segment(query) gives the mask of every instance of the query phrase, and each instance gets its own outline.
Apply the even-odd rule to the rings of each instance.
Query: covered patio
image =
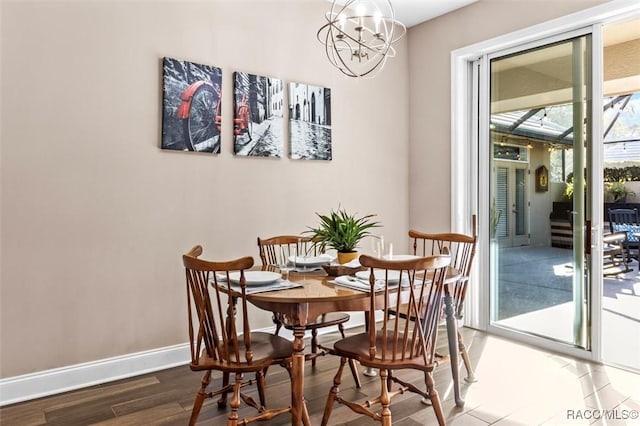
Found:
[[[516,329],[526,329],[532,333],[550,337],[562,341],[572,341],[572,297],[572,251],[563,248],[526,246],[500,250],[501,276],[501,287],[497,298],[496,315],[498,325]],[[602,299],[602,336],[603,358],[608,362],[640,370],[640,360],[637,355],[640,351],[640,274],[637,261],[633,260],[629,263],[630,271],[617,274],[604,276]]]

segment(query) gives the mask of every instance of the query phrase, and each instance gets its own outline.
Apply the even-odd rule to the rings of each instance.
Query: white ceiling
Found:
[[[396,16],[396,19],[404,24],[408,28],[436,17],[478,1],[479,0],[390,0]],[[335,0],[339,4],[345,4],[348,0]],[[333,0],[328,0],[329,2],[333,2]]]
[[[434,18],[475,2],[478,0],[390,0],[396,15],[396,19],[403,23],[408,28]]]

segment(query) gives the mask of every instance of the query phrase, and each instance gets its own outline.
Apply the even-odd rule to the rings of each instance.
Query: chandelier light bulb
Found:
[[[380,33],[380,23],[382,19],[382,15],[380,11],[378,10],[377,9],[374,13],[375,31],[376,35]]]
[[[393,46],[406,32],[405,26],[395,19],[393,8],[389,0],[346,0],[339,4],[334,0],[330,11],[325,16],[327,23],[320,28],[317,33],[318,40],[324,45],[327,57],[332,64],[347,76],[369,78],[374,77],[382,69],[388,58],[394,57],[396,52]]]

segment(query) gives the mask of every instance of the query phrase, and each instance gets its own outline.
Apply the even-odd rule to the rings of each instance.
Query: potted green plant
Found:
[[[612,182],[607,185],[607,190],[612,197],[614,203],[620,202],[625,203],[628,195],[634,196],[635,193],[626,188],[624,181],[621,180],[616,182]]]
[[[324,215],[316,213],[320,220],[319,224],[316,228],[310,227],[308,232],[318,245],[322,249],[328,248],[337,250],[338,256],[338,263],[343,264],[353,260],[357,255],[356,249],[359,243],[362,239],[370,234],[370,229],[381,225],[372,219],[375,215],[371,214],[360,217],[349,213],[339,207],[337,211],[331,210],[328,215]]]

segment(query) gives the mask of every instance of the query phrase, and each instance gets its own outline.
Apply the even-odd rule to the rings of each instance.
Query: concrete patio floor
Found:
[[[499,250],[500,290],[497,300],[498,318],[497,324],[567,342],[572,341],[572,331],[573,319],[571,250],[549,247],[518,247]],[[640,278],[637,261],[632,261],[629,266],[633,270],[615,275],[605,276],[603,282],[602,317],[602,334],[603,358],[606,362],[640,371]]]

